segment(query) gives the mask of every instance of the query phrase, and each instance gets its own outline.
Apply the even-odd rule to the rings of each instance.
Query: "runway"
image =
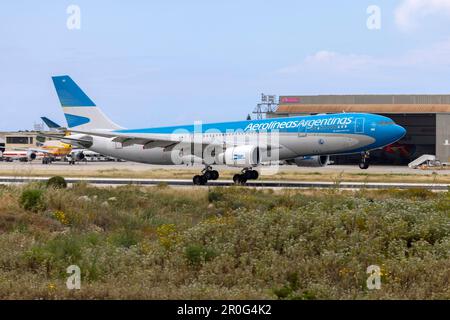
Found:
[[[324,181],[320,182],[308,181],[257,181],[250,181],[246,183],[246,187],[267,188],[285,188],[308,189],[331,189],[333,188],[347,190],[372,189],[426,189],[434,191],[449,191],[450,184],[412,183],[388,183],[366,182],[342,182]],[[231,181],[225,180],[209,181],[206,186],[194,186],[192,180],[184,179],[139,179],[117,178],[66,178],[67,184],[71,184],[83,182],[98,186],[111,186],[134,185],[150,186],[165,185],[177,187],[198,187],[203,188],[216,186],[229,187],[235,184]],[[33,182],[46,182],[51,177],[18,177],[4,176],[0,178],[0,184],[21,184]]]
[[[89,175],[94,174],[99,171],[119,171],[136,172],[140,173],[161,170],[171,171],[175,170],[192,171],[199,171],[204,167],[201,165],[188,166],[184,165],[157,165],[129,162],[84,162],[74,165],[70,165],[66,162],[55,162],[50,165],[44,165],[37,161],[25,163],[19,162],[0,162],[0,169],[1,175],[7,175],[6,172],[13,174],[25,173],[28,174],[45,173],[52,174],[62,171]],[[390,174],[415,175],[421,176],[432,174],[433,170],[426,170],[412,169],[405,166],[382,165],[382,166],[373,165],[367,170],[362,170],[356,165],[330,165],[323,167],[303,167],[284,165],[278,167],[279,172],[294,173],[305,173],[318,172],[326,174],[340,173],[342,172],[347,173]],[[221,165],[217,165],[213,167],[220,171],[234,171],[238,172],[240,168],[234,168]],[[440,175],[450,175],[450,168],[447,170],[439,170],[435,172]],[[259,168],[266,168],[262,166]]]

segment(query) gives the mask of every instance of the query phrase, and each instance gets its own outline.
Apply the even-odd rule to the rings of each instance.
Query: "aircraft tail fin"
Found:
[[[122,128],[110,120],[68,75],[56,76],[52,77],[55,88],[66,118],[69,129],[75,128],[78,130],[85,130],[104,129],[111,130],[122,129]]]
[[[49,129],[58,129],[62,127],[58,124],[49,119],[50,118],[45,117],[41,117],[42,121],[46,124]]]

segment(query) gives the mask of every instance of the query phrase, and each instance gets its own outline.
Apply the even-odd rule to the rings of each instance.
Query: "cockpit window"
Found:
[[[395,123],[392,121],[381,121],[376,124],[382,126],[394,125]]]

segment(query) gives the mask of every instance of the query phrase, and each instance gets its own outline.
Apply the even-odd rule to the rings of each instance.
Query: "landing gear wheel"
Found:
[[[259,176],[259,175],[258,171],[254,170],[247,170],[243,172],[242,175],[247,180],[257,180]]]
[[[361,155],[361,162],[359,164],[360,169],[362,169],[364,170],[369,168],[370,160],[370,153],[368,152],[363,152]]]
[[[211,173],[211,180],[217,180],[219,177],[219,172],[216,170],[212,170]]]
[[[361,169],[363,169],[364,170],[369,168],[369,162],[367,161],[363,161],[359,163],[360,170]]]
[[[253,180],[257,180],[259,177],[259,172],[255,170],[250,171],[251,173],[251,179]]]
[[[203,175],[197,175],[193,177],[193,181],[194,185],[204,185],[206,184],[208,179]]]
[[[244,174],[236,174],[233,176],[233,180],[236,185],[242,185],[246,183],[247,181],[247,179]]]
[[[212,167],[208,165],[206,165],[204,169],[200,172],[203,174],[199,176],[203,176],[206,181],[204,183],[205,185],[208,180],[217,180],[219,177],[219,172],[216,170],[212,170]]]
[[[213,177],[212,171],[208,170],[209,171],[205,171],[203,175],[207,180],[214,180]]]

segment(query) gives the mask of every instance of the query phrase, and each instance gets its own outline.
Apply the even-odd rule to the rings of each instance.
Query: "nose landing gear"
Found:
[[[363,154],[362,152],[361,162],[359,164],[360,169],[362,169],[364,170],[369,168],[370,162],[370,153],[368,152],[364,152]]]
[[[258,171],[254,170],[253,170],[250,168],[247,168],[243,169],[241,174],[236,174],[233,176],[233,180],[236,185],[242,185],[246,183],[248,179],[249,180],[254,180],[258,179],[259,175]]]
[[[202,170],[202,174],[200,175],[196,175],[193,177],[193,181],[194,185],[207,185],[205,184],[209,181],[207,180],[217,180],[219,177],[219,173],[217,170],[213,170],[211,166],[204,166],[206,167]]]

